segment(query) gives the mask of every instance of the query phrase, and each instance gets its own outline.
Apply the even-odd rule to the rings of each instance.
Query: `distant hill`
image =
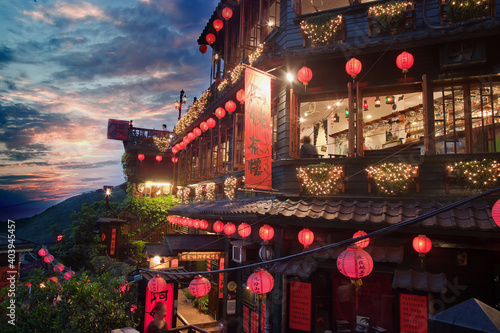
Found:
[[[46,244],[50,244],[55,241],[51,235],[50,226],[56,224],[59,230],[63,231],[71,225],[70,214],[80,211],[81,205],[85,203],[90,204],[97,201],[105,200],[104,190],[100,189],[95,191],[78,195],[67,199],[47,209],[41,213],[28,218],[16,219],[16,237],[25,239],[31,241]],[[113,188],[110,198],[111,202],[121,202],[126,198],[126,193],[122,190],[122,186]],[[1,230],[3,233],[7,230]]]

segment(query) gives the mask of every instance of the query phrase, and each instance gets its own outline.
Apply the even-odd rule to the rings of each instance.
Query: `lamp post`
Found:
[[[110,198],[111,192],[113,188],[113,186],[104,186],[103,188],[105,192],[106,204],[106,209],[109,210],[110,210]]]
[[[187,96],[183,95],[186,93],[182,90],[180,92],[180,97],[179,101],[176,101],[174,105],[176,109],[180,110],[179,111],[179,113],[178,120],[182,119],[181,118],[181,112],[182,104],[185,104],[187,101]]]

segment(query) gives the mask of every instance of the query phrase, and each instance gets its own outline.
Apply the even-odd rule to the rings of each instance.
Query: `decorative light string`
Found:
[[[447,168],[451,174],[456,176],[458,182],[463,184],[466,187],[470,189],[479,189],[490,188],[498,184],[500,176],[498,169],[500,165],[496,160],[484,159],[481,161],[476,160],[468,161],[462,161],[456,162],[452,165],[448,165]]]
[[[321,15],[312,17],[305,20],[301,21],[301,26],[307,35],[311,37],[312,41],[315,43],[325,43],[329,42],[334,39],[335,35],[340,29],[343,18],[342,15],[336,15],[329,13]]]
[[[226,178],[224,182],[224,192],[227,198],[231,200],[233,200],[235,197],[235,191],[237,182],[237,178],[233,176],[229,176],[231,177]]]
[[[189,187],[186,187],[178,186],[177,197],[180,201],[185,203],[189,201],[189,198],[191,190]]]
[[[195,201],[202,201],[203,197],[204,186],[202,185],[198,185],[195,189]]]
[[[211,183],[207,183],[205,186],[206,194],[206,200],[210,201],[215,200],[215,193],[216,183],[212,182]]]
[[[325,195],[332,194],[334,191],[335,185],[342,180],[343,170],[343,166],[336,166],[324,163],[320,164],[297,168],[297,176],[307,190],[307,192],[313,195]]]
[[[376,166],[372,166],[367,169],[368,175],[372,177],[375,182],[376,188],[381,194],[396,195],[408,192],[411,181],[412,174],[418,171],[418,166],[413,166],[407,163],[400,162],[400,163],[385,162]]]
[[[169,149],[170,145],[170,138],[166,137],[168,136],[163,136],[161,137],[154,137],[154,142],[157,148],[160,152],[164,153]]]

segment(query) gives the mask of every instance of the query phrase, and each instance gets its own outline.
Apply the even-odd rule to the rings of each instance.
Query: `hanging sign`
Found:
[[[271,161],[272,154],[271,99],[271,82],[269,77],[254,70],[247,68],[245,70],[245,176],[245,187],[250,188],[268,190],[272,190]]]
[[[259,333],[259,316],[257,312],[253,311],[251,311],[251,332],[254,333]]]
[[[117,120],[113,119],[109,119],[108,122],[108,128],[107,139],[121,140],[124,141],[128,139],[129,122],[127,121]]]
[[[198,261],[215,260],[219,260],[220,258],[220,253],[216,252],[189,252],[185,253],[181,253],[178,257],[180,261]]]
[[[290,297],[289,328],[299,330],[306,331],[310,332],[311,322],[311,309],[312,305],[311,298],[311,283],[305,283],[301,282],[291,281],[290,284]]]
[[[407,294],[400,293],[400,332],[410,333],[414,333],[427,332],[428,307],[427,300],[427,296]]]
[[[243,306],[243,330],[245,333],[249,333],[250,327],[250,311],[248,307],[247,306]]]
[[[148,325],[154,318],[154,309],[156,302],[165,302],[167,311],[165,318],[164,317],[167,327],[167,329],[171,329],[173,321],[174,316],[173,312],[174,296],[174,283],[167,283],[167,287],[165,291],[158,293],[153,293],[146,287],[145,309],[144,328],[144,332],[147,332]]]

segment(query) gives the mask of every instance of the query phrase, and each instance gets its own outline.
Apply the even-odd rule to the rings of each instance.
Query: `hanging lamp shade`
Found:
[[[303,83],[306,86],[312,78],[313,75],[311,69],[305,66],[303,66],[298,72],[297,76],[299,81]]]
[[[274,236],[274,229],[270,226],[266,224],[259,229],[259,236],[266,242],[270,241]]]
[[[211,33],[210,33],[206,35],[206,41],[209,43],[207,44],[211,44],[214,43],[215,39],[215,35]]]
[[[201,220],[200,223],[200,229],[204,230],[208,229],[209,223],[205,220]]]
[[[193,134],[197,137],[201,136],[202,132],[200,128],[194,128],[193,130]]]
[[[156,276],[150,279],[147,285],[149,291],[153,293],[159,293],[165,291],[167,288],[167,284],[165,280],[165,279],[158,275],[156,275]]]
[[[236,94],[236,99],[241,103],[239,104],[244,104],[245,102],[245,91],[244,89],[240,89]]]
[[[228,222],[224,227],[224,233],[229,236],[230,236],[235,233],[236,229],[235,225],[231,222]]]
[[[220,107],[218,107],[215,111],[214,113],[218,119],[222,119],[225,115],[226,112],[224,108]]]
[[[274,279],[271,274],[264,270],[259,268],[252,274],[250,276],[247,281],[247,285],[252,292],[259,295],[268,293],[273,289],[274,285]]]
[[[236,103],[234,101],[230,100],[225,103],[225,110],[230,113],[233,113],[236,109]]]
[[[162,160],[162,156],[160,155],[156,155],[155,159],[157,160],[155,161],[161,162]]]
[[[262,245],[260,249],[259,250],[259,257],[260,257],[262,261],[268,261],[274,259],[275,252],[271,246],[267,244],[268,245]]]
[[[211,284],[209,280],[205,278],[200,275],[198,275],[191,281],[189,286],[189,290],[193,296],[198,297],[202,297],[209,293],[211,288]]]
[[[414,63],[414,58],[412,54],[408,52],[405,51],[398,55],[398,56],[396,60],[397,67],[401,69],[404,75],[405,74],[409,71],[407,70],[412,67]]]
[[[424,255],[425,253],[429,252],[432,247],[432,243],[430,239],[424,235],[419,235],[413,239],[413,247],[420,255]]]
[[[223,21],[219,19],[217,19],[213,21],[213,25],[214,29],[218,32],[219,31],[223,28]]]
[[[314,241],[314,233],[310,230],[306,228],[304,228],[299,232],[298,237],[299,242],[305,247],[303,248],[308,248]]]
[[[213,228],[214,232],[221,233],[224,229],[224,225],[221,221],[217,221],[213,224]]]
[[[173,154],[176,154],[178,151],[178,149],[175,145],[174,148],[173,146],[171,150]]]
[[[45,263],[49,263],[53,262],[54,258],[53,255],[52,255],[48,253],[44,258],[45,259],[43,259]]]
[[[203,44],[199,46],[199,51],[203,54],[205,54],[206,53],[208,48],[207,45]]]
[[[38,251],[38,255],[42,257],[45,257],[48,253],[48,251],[43,247]]]
[[[241,223],[238,227],[238,233],[241,237],[245,238],[249,236],[251,233],[251,227],[249,224],[245,223]]]
[[[230,19],[232,17],[233,13],[232,9],[228,7],[225,7],[222,11],[222,15],[223,17],[226,21]]]
[[[207,121],[207,124],[209,128],[214,128],[216,126],[216,122],[213,118],[209,118]]]
[[[185,149],[186,148],[186,144],[184,141],[179,143],[179,147],[182,149]]]
[[[138,154],[138,158],[141,162],[142,161],[145,159],[145,155],[143,154]]]
[[[196,137],[194,133],[193,132],[189,132],[187,135],[187,136],[191,142],[192,141],[196,138]]]
[[[205,122],[201,122],[200,125],[200,129],[204,132],[206,132],[209,128],[207,123]]]
[[[68,280],[72,278],[75,274],[75,272],[71,270],[70,270],[64,273],[64,279]]]
[[[373,268],[373,259],[367,252],[355,245],[351,245],[338,256],[337,261],[337,267],[340,273],[346,276],[357,280],[367,276],[370,274]]]
[[[361,63],[358,59],[354,58],[351,58],[346,64],[346,72],[354,79],[355,79],[357,75],[361,72],[362,68],[362,64]]]
[[[176,156],[172,157],[172,163],[177,163],[178,161],[178,157],[174,157]]]
[[[369,244],[370,240],[369,238],[365,238],[365,239],[359,241],[355,243],[358,247],[363,248],[367,247]],[[355,238],[367,235],[367,233],[362,230],[360,230],[353,234],[353,238]]]

